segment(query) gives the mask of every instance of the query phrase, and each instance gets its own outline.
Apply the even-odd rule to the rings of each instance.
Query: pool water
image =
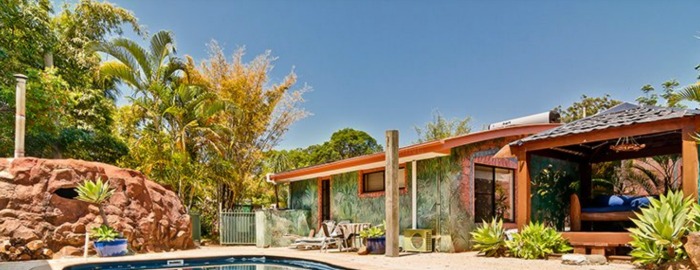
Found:
[[[64,268],[64,270],[116,270],[137,269],[141,270],[154,269],[202,270],[290,270],[305,269],[328,270],[339,270],[350,269],[324,263],[307,260],[270,256],[230,256],[228,257],[202,258],[184,259],[157,260],[145,261],[132,261],[101,263],[75,265]]]

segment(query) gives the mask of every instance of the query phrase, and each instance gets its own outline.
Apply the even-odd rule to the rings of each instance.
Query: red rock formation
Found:
[[[100,225],[102,221],[96,206],[70,198],[73,190],[80,182],[86,179],[93,180],[97,178],[107,179],[115,192],[105,207],[109,225],[122,232],[129,241],[130,248],[136,252],[154,252],[194,248],[189,215],[175,193],[149,180],[140,172],[100,163],[75,160],[53,160],[33,158],[20,158],[16,159],[0,159],[0,241],[7,240],[17,243],[28,243],[34,240],[42,240],[49,249],[56,253],[67,246],[83,249],[86,230]]]

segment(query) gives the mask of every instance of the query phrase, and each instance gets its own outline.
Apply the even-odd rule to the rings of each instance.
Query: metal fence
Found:
[[[255,212],[227,211],[222,211],[221,214],[220,243],[223,245],[253,245],[256,243]]]

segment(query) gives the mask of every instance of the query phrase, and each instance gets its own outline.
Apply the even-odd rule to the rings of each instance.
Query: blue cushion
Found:
[[[625,195],[602,195],[600,196],[596,196],[593,201],[594,205],[598,207],[617,206],[629,205],[633,197]]]
[[[627,205],[619,205],[619,206],[597,207],[591,207],[583,208],[582,207],[581,212],[586,213],[600,213],[619,212],[624,212],[633,211],[637,209]]]
[[[648,197],[644,196],[640,196],[642,197],[636,197],[631,200],[630,205],[632,208],[637,209],[641,208],[642,207],[646,207],[650,205],[650,201]]]

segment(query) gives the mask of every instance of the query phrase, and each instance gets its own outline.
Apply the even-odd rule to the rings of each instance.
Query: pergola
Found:
[[[531,216],[531,173],[529,169],[532,155],[536,155],[578,163],[581,195],[582,202],[591,197],[591,165],[595,163],[672,154],[682,154],[681,184],[684,195],[698,198],[698,147],[695,135],[700,125],[700,111],[695,110],[654,107],[648,106],[640,107],[626,102],[607,111],[563,125],[553,129],[530,136],[514,142],[499,152],[498,156],[514,156],[518,158],[516,201],[516,223],[519,229],[529,223]],[[567,238],[580,238],[589,241],[614,242],[616,236],[618,241],[626,241],[630,236],[626,233],[597,233],[570,233]],[[644,147],[635,151],[614,151],[610,146],[618,145],[622,142],[634,142],[637,146],[644,145]]]

